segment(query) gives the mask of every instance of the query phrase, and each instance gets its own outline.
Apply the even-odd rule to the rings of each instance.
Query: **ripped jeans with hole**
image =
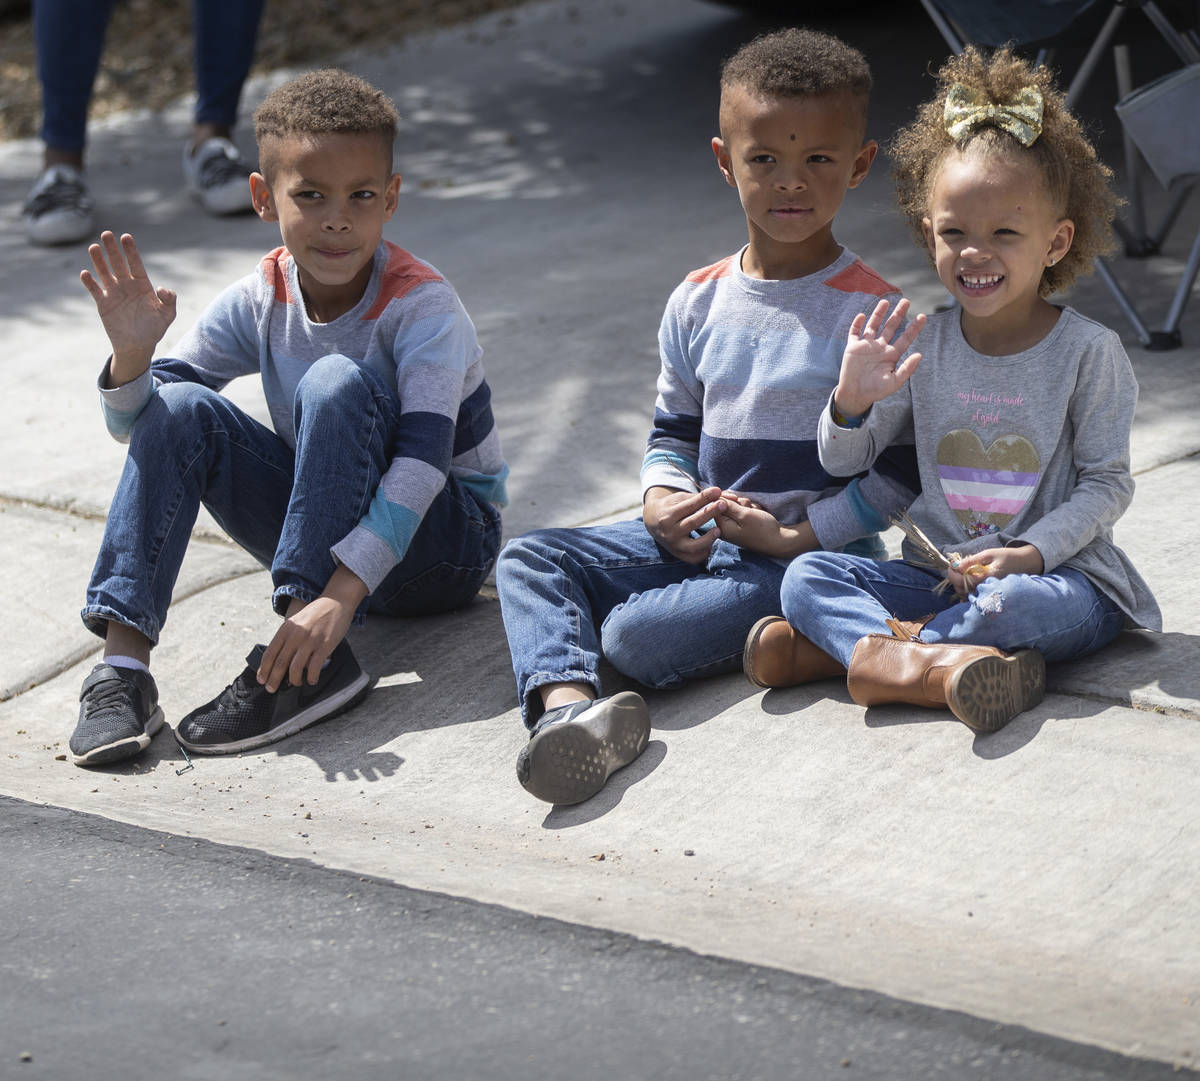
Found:
[[[889,633],[886,619],[915,620],[934,614],[920,634],[922,641],[993,646],[1006,651],[1035,648],[1050,662],[1064,661],[1092,653],[1112,641],[1128,622],[1124,612],[1082,573],[1065,567],[1043,575],[1016,575],[982,580],[968,601],[961,601],[952,590],[933,592],[942,576],[929,570],[901,560],[881,562],[840,553],[812,552],[795,559],[786,572],[781,589],[782,611],[792,627],[846,666],[858,641],[871,633]]]

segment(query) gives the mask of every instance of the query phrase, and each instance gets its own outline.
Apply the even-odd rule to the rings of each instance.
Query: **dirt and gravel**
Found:
[[[259,35],[253,74],[296,64],[331,62],[346,50],[368,43],[379,45],[394,44],[415,30],[451,25],[482,14],[512,8],[526,0],[353,0],[267,0]],[[191,0],[120,0],[113,13],[95,86],[91,116],[96,117],[132,107],[160,108],[192,91]],[[33,34],[28,4],[0,0],[0,140],[36,135],[40,116],[40,89],[35,71]]]

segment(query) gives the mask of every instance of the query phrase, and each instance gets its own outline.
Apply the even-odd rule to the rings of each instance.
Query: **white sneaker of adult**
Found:
[[[81,171],[70,164],[56,164],[48,167],[38,176],[21,211],[30,243],[42,245],[54,245],[78,242],[92,235],[94,225],[93,204]]]
[[[183,170],[188,189],[208,212],[215,215],[226,215],[244,212],[252,209],[248,178],[251,171],[232,142],[225,138],[214,137],[206,140],[193,152],[189,143],[183,147]]]

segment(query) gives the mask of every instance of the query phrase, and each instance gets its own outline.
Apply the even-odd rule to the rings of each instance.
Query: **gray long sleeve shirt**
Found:
[[[1133,499],[1129,438],[1138,389],[1131,365],[1116,333],[1066,307],[1051,332],[1032,348],[1013,355],[989,356],[973,351],[962,335],[957,309],[932,316],[915,345],[923,354],[917,371],[904,388],[874,406],[859,429],[837,426],[828,407],[822,414],[818,435],[821,464],[833,475],[851,475],[869,467],[879,453],[894,441],[915,441],[922,491],[910,508],[911,516],[940,551],[967,554],[1004,545],[1032,544],[1041,552],[1047,572],[1064,566],[1077,569],[1122,608],[1134,625],[1161,630],[1161,615],[1150,589],[1112,538],[1112,527]],[[919,557],[906,540],[904,557],[915,560]]]

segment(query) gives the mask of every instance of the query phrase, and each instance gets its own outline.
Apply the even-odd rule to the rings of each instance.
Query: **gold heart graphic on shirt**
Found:
[[[986,449],[976,432],[966,429],[956,429],[946,434],[938,445],[937,462],[939,479],[948,504],[962,523],[967,537],[972,538],[1000,531],[1022,510],[1036,491],[1041,478],[1041,465],[1037,450],[1031,442],[1019,434],[1011,433],[998,436]]]

